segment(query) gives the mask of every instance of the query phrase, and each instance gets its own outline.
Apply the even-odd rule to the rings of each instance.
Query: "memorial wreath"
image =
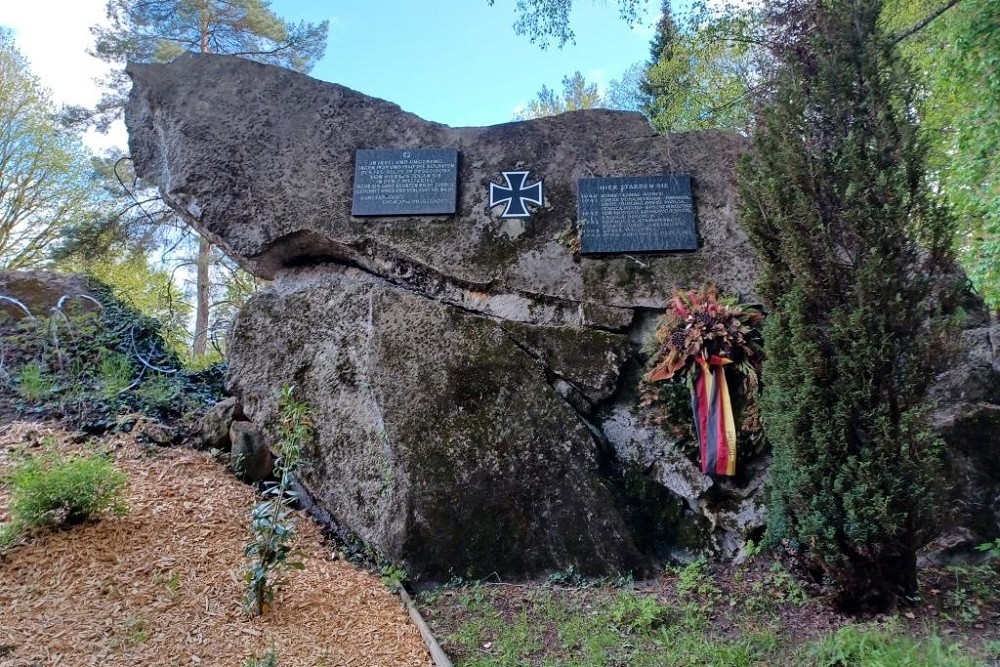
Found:
[[[689,392],[702,471],[707,474],[733,476],[736,472],[737,438],[736,414],[740,417],[739,432],[755,434],[760,432],[758,380],[763,357],[760,327],[765,315],[759,308],[739,303],[735,298],[720,296],[716,287],[710,284],[699,290],[677,290],[659,324],[649,370],[643,378],[642,405],[657,405],[665,402],[662,383],[684,378]],[[731,395],[730,386],[737,390]]]

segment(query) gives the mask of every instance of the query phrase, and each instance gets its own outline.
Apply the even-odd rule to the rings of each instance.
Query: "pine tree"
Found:
[[[534,100],[530,101],[524,110],[516,114],[515,119],[522,120],[546,117],[570,111],[603,107],[606,103],[595,82],[588,84],[582,74],[578,71],[571,76],[564,76],[562,80],[563,92],[561,96],[554,90],[544,85]]]
[[[925,170],[925,147],[918,134],[913,79],[891,41],[879,28],[880,2],[860,0],[790,0],[772,11],[783,48],[777,54],[780,68],[768,106],[759,111],[752,150],[741,168],[742,217],[763,268],[759,289],[771,312],[765,328],[766,352],[763,406],[766,433],[773,447],[769,504],[769,535],[800,549],[813,569],[833,584],[843,607],[883,607],[916,590],[915,552],[931,537],[940,513],[943,484],[940,441],[926,428],[928,385],[944,361],[950,311],[957,296],[950,246],[953,234],[953,218],[932,199]]]
[[[761,24],[757,10],[729,8],[720,12],[699,1],[694,3],[680,24],[672,13],[670,0],[664,0],[661,17],[650,46],[651,58],[645,69],[645,76],[639,88],[645,99],[644,111],[657,131],[662,133],[704,129],[726,129],[745,132],[749,124],[752,92],[760,82],[759,70],[764,52],[757,39]]]
[[[120,66],[128,60],[139,62],[166,62],[187,51],[236,55],[305,72],[309,71],[325,50],[328,22],[292,24],[281,19],[271,11],[267,0],[109,0],[106,13],[111,21],[110,27],[96,26],[92,30],[96,40],[92,55]],[[193,356],[198,357],[206,354],[210,319],[209,290],[210,286],[211,244],[201,237],[196,260],[196,314]],[[97,118],[103,117],[105,125],[120,113],[128,83],[122,69],[115,72],[108,83],[110,90],[95,110]]]

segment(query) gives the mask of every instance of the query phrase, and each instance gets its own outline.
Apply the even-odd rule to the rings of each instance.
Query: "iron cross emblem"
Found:
[[[526,202],[541,206],[543,202],[543,190],[542,181],[526,186],[529,171],[505,171],[501,173],[506,183],[506,187],[491,183],[489,189],[489,203],[487,209],[491,209],[500,204],[507,204],[500,218],[528,218],[531,214],[526,207]]]

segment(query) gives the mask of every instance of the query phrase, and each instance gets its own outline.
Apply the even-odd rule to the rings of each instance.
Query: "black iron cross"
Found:
[[[490,182],[488,210],[503,203],[507,204],[500,218],[527,218],[531,215],[526,207],[526,203],[532,203],[540,207],[543,202],[542,180],[525,187],[529,171],[506,171],[501,174],[506,182],[507,188]]]

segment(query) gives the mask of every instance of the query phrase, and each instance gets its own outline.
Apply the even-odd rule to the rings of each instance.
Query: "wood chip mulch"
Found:
[[[280,667],[313,665],[375,667],[427,666],[432,664],[420,637],[401,604],[373,575],[335,557],[331,547],[323,545],[319,528],[305,517],[298,518],[299,547],[306,555],[306,570],[291,572],[269,615],[251,620],[242,612],[244,547],[249,537],[249,510],[257,498],[254,489],[238,482],[207,454],[185,449],[139,447],[129,435],[102,439],[96,447],[112,452],[117,466],[128,474],[128,516],[105,518],[67,530],[38,533],[0,555],[0,667],[187,665],[239,667],[276,646]],[[70,434],[45,424],[20,422],[0,427],[0,475],[16,460],[16,450],[38,451],[43,440],[61,449],[92,448],[96,445],[73,445]],[[0,484],[0,520],[6,519],[7,492]]]

